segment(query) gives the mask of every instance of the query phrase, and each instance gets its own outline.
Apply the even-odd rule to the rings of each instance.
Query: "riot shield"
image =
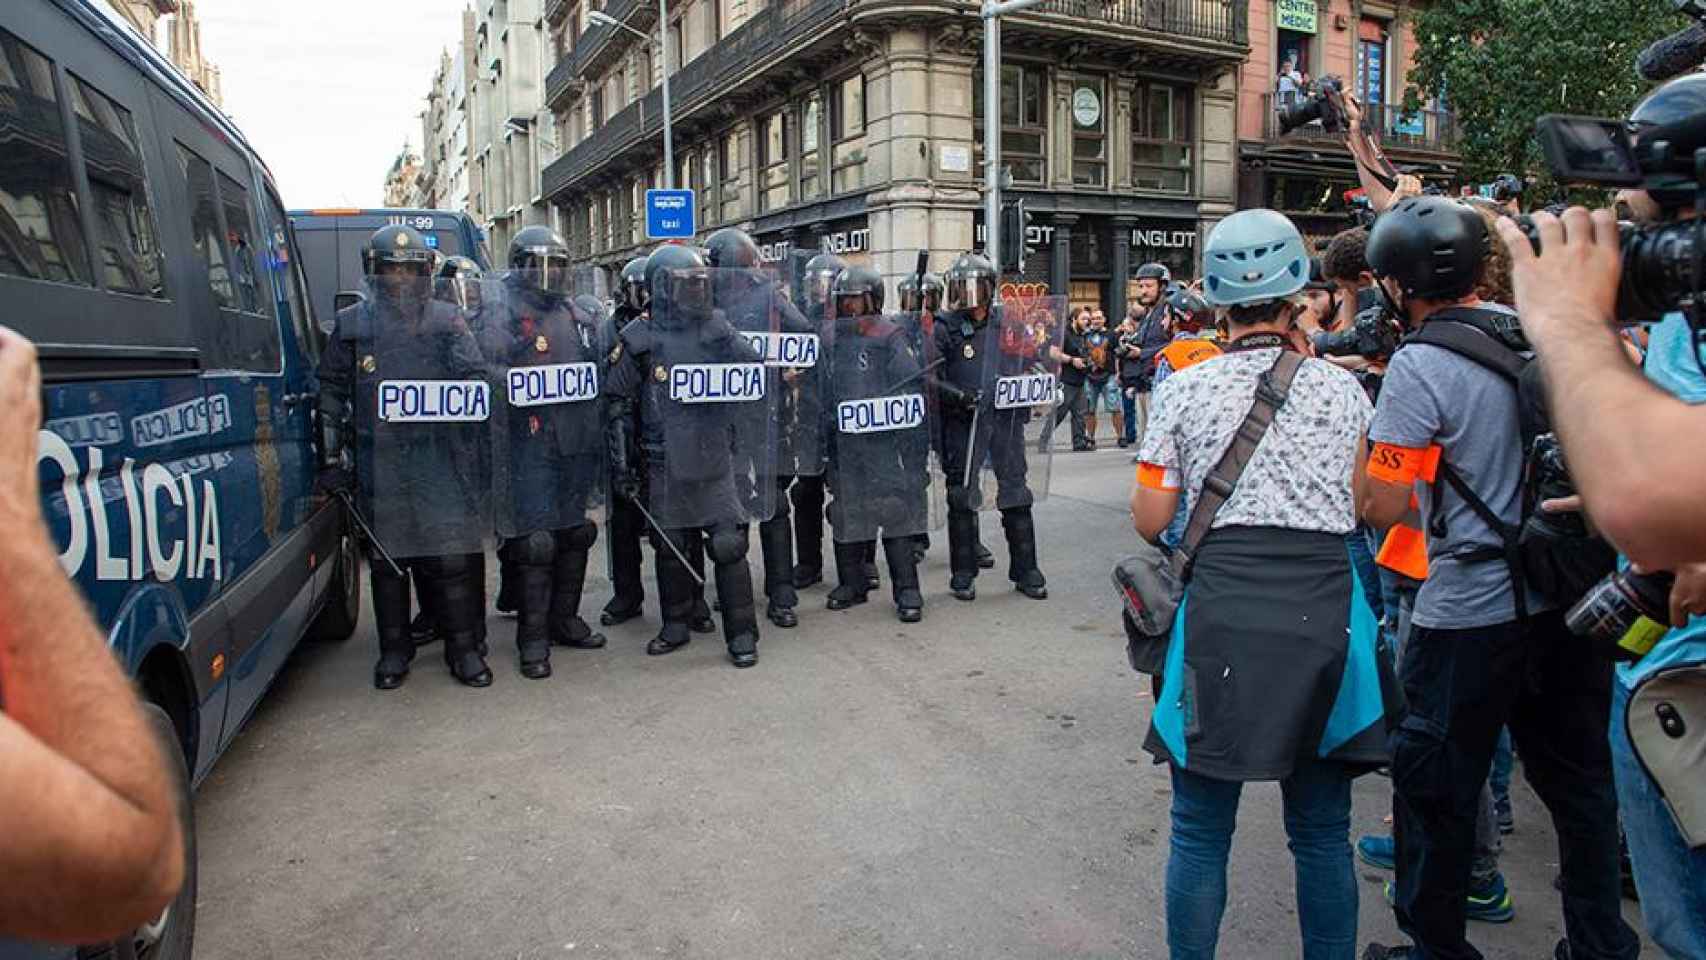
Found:
[[[513,272],[496,288],[497,301],[486,305],[488,320],[478,339],[489,367],[493,395],[491,427],[493,520],[499,537],[510,538],[538,531],[561,531],[601,520],[607,486],[603,410],[600,391],[608,348],[601,306],[595,300],[544,294],[519,272]]]
[[[356,346],[355,404],[359,438],[356,454],[361,506],[379,544],[396,559],[481,552],[492,530],[488,434],[492,401],[487,366],[462,310],[433,296],[432,280],[394,274],[370,279],[365,287]]]
[[[769,284],[764,272],[737,268],[697,268],[658,272],[652,279],[648,357],[651,369],[644,415],[661,427],[661,445],[647,447],[647,504],[657,522],[666,529],[760,522],[770,517],[776,507],[776,393],[762,346],[778,329],[774,310],[724,310],[715,306],[716,299],[733,304],[762,292]]]
[[[924,357],[903,315],[837,318],[824,333],[824,405],[831,418],[827,482],[831,493],[830,521],[834,539],[844,543],[917,535],[940,524],[941,470],[933,468],[931,404],[927,401]]]
[[[796,298],[800,280],[795,274],[805,261],[793,255],[774,269],[764,267],[765,284],[742,295],[719,299],[719,305],[736,325],[755,331],[751,338],[770,373],[770,384],[776,395],[777,474],[784,477],[821,475],[825,464],[827,415],[822,403],[822,344],[819,328],[822,319],[809,315]],[[771,330],[760,337],[755,330],[763,325],[761,318],[740,319],[732,313],[767,311],[772,314]]]
[[[960,475],[947,477],[947,485],[969,487],[977,509],[986,511],[1025,506],[1046,499],[1052,464],[1051,437],[1058,398],[1058,358],[1067,320],[1066,297],[1010,298],[993,309],[986,323],[970,332],[957,347],[962,357],[941,359],[952,362],[974,362],[981,357],[975,408],[968,418],[943,419],[944,445],[967,444],[970,453],[952,465]],[[964,432],[962,437],[945,436],[952,431]]]

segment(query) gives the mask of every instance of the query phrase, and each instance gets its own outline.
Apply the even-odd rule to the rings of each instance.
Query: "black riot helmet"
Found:
[[[1134,274],[1134,279],[1154,279],[1159,281],[1162,286],[1166,286],[1170,282],[1171,278],[1169,267],[1157,262],[1148,262],[1141,265]]]
[[[829,253],[820,253],[807,261],[802,280],[804,301],[807,305],[821,307],[827,305],[835,279],[848,266],[840,257]]]
[[[508,263],[514,280],[524,288],[551,296],[565,296],[570,290],[569,280],[571,260],[567,244],[560,235],[548,227],[537,225],[523,228],[510,241]]]
[[[993,304],[997,277],[997,272],[989,260],[980,254],[968,252],[960,254],[946,274],[946,297],[948,308],[956,310],[970,310],[980,307],[987,308]]]
[[[482,286],[485,273],[473,259],[463,256],[452,256],[447,258],[438,271],[437,298],[454,305],[465,311],[478,310],[482,304]]]
[[[647,258],[645,274],[646,286],[650,293],[652,318],[664,324],[679,323],[705,315],[711,304],[709,284],[710,274],[705,259],[696,248],[675,244],[663,244]]]
[[[646,271],[647,257],[635,257],[624,266],[620,274],[617,299],[619,303],[634,311],[644,310],[649,304],[649,294],[646,281]]]
[[[1484,220],[1468,206],[1446,197],[1409,197],[1383,213],[1371,229],[1366,248],[1366,258],[1376,278],[1392,277],[1406,299],[1456,300],[1473,291],[1479,279],[1487,249],[1488,236]]]
[[[604,301],[592,294],[580,294],[573,297],[571,302],[578,320],[583,323],[601,327],[607,313]]]
[[[860,265],[852,265],[843,270],[835,280],[832,293],[837,316],[857,316],[876,315],[882,312],[885,298],[882,278],[873,268]]]
[[[897,282],[897,298],[899,307],[902,311],[910,313],[917,312],[922,309],[923,294],[919,276],[915,274],[905,274]]]
[[[363,272],[370,277],[378,276],[385,265],[401,265],[419,278],[426,279],[432,275],[437,255],[420,232],[409,226],[393,225],[380,228],[372,234],[362,252]]]
[[[933,313],[939,311],[942,306],[944,291],[944,284],[941,276],[934,273],[926,273],[923,278],[922,289],[925,309]]]
[[[750,235],[739,228],[725,227],[714,232],[706,241],[706,259],[710,267],[720,269],[755,269],[761,265],[759,247]]]
[[[1626,125],[1638,140],[1645,130],[1706,117],[1706,73],[1694,72],[1668,81],[1646,96],[1632,111]],[[1668,212],[1685,208],[1693,203],[1697,184],[1692,176],[1684,172],[1656,171],[1644,176],[1642,186],[1660,207]]]

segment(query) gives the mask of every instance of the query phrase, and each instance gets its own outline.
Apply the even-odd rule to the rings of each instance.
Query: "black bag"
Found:
[[[1580,515],[1547,514],[1539,509],[1540,501],[1574,493],[1555,435],[1551,432],[1540,366],[1506,342],[1516,318],[1502,312],[1469,308],[1453,308],[1433,316],[1404,343],[1426,343],[1449,350],[1501,375],[1517,391],[1520,439],[1524,456],[1521,519],[1517,524],[1506,524],[1469,486],[1450,464],[1441,460],[1438,476],[1500,537],[1502,545],[1461,555],[1463,562],[1504,561],[1512,579],[1518,619],[1527,620],[1529,588],[1558,606],[1570,606],[1616,567],[1616,551],[1607,541],[1591,533]],[[1438,524],[1439,484],[1435,481],[1433,517]],[[1447,532],[1441,527],[1429,530],[1429,536],[1444,537]]]
[[[1135,671],[1159,676],[1165,663],[1174,622],[1199,547],[1220,508],[1226,503],[1279,409],[1285,404],[1294,378],[1305,357],[1283,348],[1272,366],[1260,378],[1251,407],[1224,454],[1208,476],[1193,508],[1179,548],[1169,551],[1161,547],[1122,559],[1113,568],[1112,581],[1123,602],[1122,619],[1128,639],[1127,657]]]

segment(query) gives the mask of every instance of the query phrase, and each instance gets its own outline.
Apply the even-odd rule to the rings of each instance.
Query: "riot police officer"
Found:
[[[767,325],[772,315],[781,332],[810,340],[789,353],[798,366],[771,366],[770,388],[778,393],[778,466],[775,477],[777,492],[774,513],[759,525],[768,619],[781,629],[798,625],[794,554],[794,532],[791,526],[788,491],[795,482],[820,485],[824,462],[820,400],[821,388],[817,368],[817,328],[798,311],[762,273],[758,246],[746,232],[733,227],[718,230],[707,239],[707,259],[718,282],[715,305],[738,327],[754,329]]]
[[[483,358],[460,310],[432,297],[434,253],[419,232],[404,225],[376,230],[362,252],[367,298],[342,310],[319,366],[321,417],[333,449],[354,460],[355,476],[333,466],[321,482],[330,488],[354,487],[355,503],[371,532],[369,572],[380,651],[373,675],[376,689],[400,687],[408,673],[415,649],[409,633],[411,579],[444,639],[444,661],[458,681],[473,687],[487,687],[493,679],[479,648],[479,628],[484,619],[479,558],[491,526],[484,420],[491,408]]]
[[[877,539],[882,541],[898,616],[903,623],[921,620],[923,602],[918,582],[915,537],[927,529],[930,435],[919,350],[907,327],[882,316],[883,288],[881,276],[868,267],[850,266],[837,277],[833,291],[833,320],[827,336],[826,407],[835,426],[829,446],[828,486],[833,498],[829,510],[839,584],[828,597],[829,609],[840,610],[867,601],[869,567]]]
[[[1000,510],[1009,550],[1009,578],[1020,592],[1035,599],[1047,598],[1046,580],[1038,567],[1031,506],[1034,497],[1027,483],[1027,445],[1023,431],[1032,414],[1029,407],[1000,408],[995,405],[994,387],[1001,378],[1021,374],[1037,366],[1036,344],[1027,344],[1004,325],[994,301],[997,273],[986,257],[967,252],[956,259],[946,277],[947,312],[935,320],[931,363],[940,362],[936,383],[941,420],[939,437],[947,489],[951,579],[950,591],[958,600],[975,600],[977,511],[988,506],[982,502],[979,474],[987,467],[994,472],[997,488],[996,507]]]
[[[750,427],[758,420],[740,407],[766,401],[762,357],[711,305],[711,270],[695,248],[665,244],[649,256],[644,274],[651,299],[649,313],[628,325],[610,352],[608,440],[617,495],[644,502],[651,515],[663,627],[647,648],[648,655],[666,655],[690,641],[694,578],[685,561],[691,543],[702,540],[713,563],[729,656],[737,668],[757,663],[758,626],[750,571],[746,562],[752,499],[768,496],[773,488],[774,450],[767,431],[759,438]]]
[[[516,634],[520,673],[530,680],[551,676],[550,649],[553,644],[588,650],[605,646],[604,636],[592,631],[579,614],[590,548],[598,535],[593,513],[602,509],[605,471],[602,407],[598,395],[596,368],[604,359],[602,306],[594,297],[570,298],[571,262],[566,242],[547,226],[530,226],[518,232],[509,244],[509,270],[497,292],[502,301],[496,317],[487,325],[480,340],[501,390],[493,432],[497,527],[502,540],[498,554],[517,584],[518,616]]]
[[[810,469],[803,465],[796,465],[797,478],[789,490],[794,522],[796,564],[794,580],[796,587],[803,589],[822,581],[823,553],[822,549],[825,500],[825,491],[821,468]],[[821,252],[808,260],[800,276],[803,312],[810,329],[820,330],[830,321],[829,302],[834,280],[847,265],[839,256]]]

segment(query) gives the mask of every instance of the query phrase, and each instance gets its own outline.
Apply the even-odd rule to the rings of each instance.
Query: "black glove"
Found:
[[[968,390],[949,384],[941,384],[940,394],[944,403],[952,409],[968,412],[976,410],[980,403],[980,392],[975,390]]]
[[[612,479],[612,486],[615,493],[619,496],[638,502],[641,496],[642,487],[640,478],[636,472],[630,471],[624,471],[614,475]]]
[[[351,471],[341,466],[327,466],[321,468],[317,473],[314,486],[315,493],[325,495],[334,495],[351,492],[355,487],[355,476]]]

